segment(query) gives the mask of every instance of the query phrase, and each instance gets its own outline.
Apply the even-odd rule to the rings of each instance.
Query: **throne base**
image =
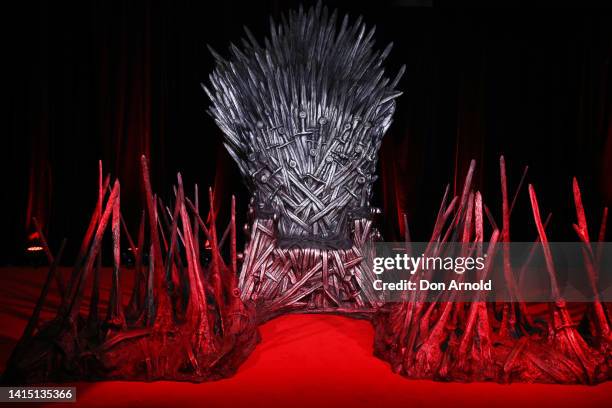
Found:
[[[279,314],[291,312],[310,313],[345,313],[360,317],[368,317],[382,304],[379,295],[373,288],[374,274],[367,266],[366,260],[374,255],[371,244],[379,235],[369,219],[358,219],[353,222],[352,245],[349,249],[328,249],[301,247],[297,245],[286,248],[278,246],[278,235],[272,220],[255,219],[252,225],[249,242],[246,247],[244,261],[239,281],[242,300],[256,304],[259,319],[266,320]]]

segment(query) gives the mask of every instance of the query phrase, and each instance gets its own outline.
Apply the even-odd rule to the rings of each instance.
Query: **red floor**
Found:
[[[612,406],[612,382],[592,387],[518,384],[509,385],[440,383],[428,381],[412,381],[393,374],[385,363],[372,356],[372,342],[373,330],[368,322],[334,316],[312,315],[293,315],[278,318],[261,326],[262,342],[233,378],[216,382],[199,384],[167,382],[146,383],[126,382],[77,383],[77,402],[84,406],[140,406],[265,407],[288,406],[295,407],[396,406],[400,407],[443,406],[497,407],[508,406],[522,408],[530,406],[543,407],[581,407]],[[0,360],[2,367],[26,322],[39,291],[45,269],[0,269]]]

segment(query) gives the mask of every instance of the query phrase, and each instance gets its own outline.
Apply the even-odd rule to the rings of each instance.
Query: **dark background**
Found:
[[[249,198],[233,163],[220,145],[221,134],[205,111],[209,103],[199,86],[214,66],[205,43],[224,54],[230,41],[238,43],[247,24],[259,39],[266,34],[268,18],[298,5],[298,1],[199,1],[141,1],[23,2],[18,6],[3,6],[3,66],[9,70],[3,77],[2,96],[8,98],[1,127],[2,202],[0,264],[23,262],[33,215],[39,218],[54,249],[64,235],[69,237],[68,254],[74,255],[96,201],[97,161],[121,181],[122,207],[128,225],[135,235],[142,204],[139,177],[139,156],[143,153],[150,157],[154,189],[168,201],[177,170],[182,172],[189,192],[196,181],[203,188],[213,185],[222,220],[227,214],[230,194],[237,194],[239,215],[243,215]],[[385,212],[379,223],[386,240],[396,239],[402,231],[397,214],[407,212],[414,240],[427,240],[445,183],[462,179],[471,158],[477,159],[476,186],[500,223],[499,154],[506,155],[511,193],[515,189],[524,165],[529,165],[528,181],[535,184],[543,213],[554,212],[548,235],[554,240],[574,240],[571,177],[575,174],[581,182],[592,236],[596,235],[603,206],[612,203],[612,96],[610,78],[612,51],[612,17],[610,11],[537,8],[458,9],[446,7],[408,7],[428,1],[325,1],[354,17],[361,13],[369,25],[377,25],[377,41],[381,48],[393,40],[395,46],[388,63],[390,76],[404,63],[408,65],[394,122],[381,148],[380,169],[374,200]],[[536,234],[525,188],[513,213],[512,232],[515,240],[533,240]]]

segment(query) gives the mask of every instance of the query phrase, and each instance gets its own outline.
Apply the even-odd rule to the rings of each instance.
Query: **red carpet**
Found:
[[[126,382],[78,383],[77,404],[85,406],[134,406],[269,407],[283,406],[300,407],[364,407],[368,406],[421,407],[427,406],[514,407],[580,407],[611,406],[612,382],[592,387],[519,384],[508,385],[443,383],[408,380],[392,373],[386,364],[372,356],[373,330],[368,322],[335,316],[313,315],[292,315],[278,318],[261,326],[262,342],[233,378],[211,383],[198,384],[167,382],[144,383]],[[46,269],[4,268],[0,270],[0,356],[2,367],[23,328],[35,302]],[[47,307],[44,317],[48,317],[52,308]],[[57,305],[57,298],[51,298],[51,305]]]

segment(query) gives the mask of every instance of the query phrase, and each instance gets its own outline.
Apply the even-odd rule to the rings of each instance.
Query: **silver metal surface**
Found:
[[[400,93],[395,89],[404,68],[391,80],[386,76],[383,63],[391,49],[391,44],[381,52],[374,48],[374,29],[367,30],[360,17],[352,23],[346,15],[338,25],[337,12],[330,13],[320,4],[307,11],[292,11],[277,24],[272,21],[270,35],[261,45],[247,29],[241,48],[231,45],[229,58],[225,59],[211,49],[217,63],[208,86],[203,86],[212,102],[210,113],[225,135],[225,146],[237,164],[254,197],[253,207],[257,219],[275,219],[279,245],[310,247],[314,243],[323,243],[326,247],[351,248],[351,222],[370,214],[369,205],[372,184],[375,180],[376,156],[383,136],[390,125],[396,98]]]

